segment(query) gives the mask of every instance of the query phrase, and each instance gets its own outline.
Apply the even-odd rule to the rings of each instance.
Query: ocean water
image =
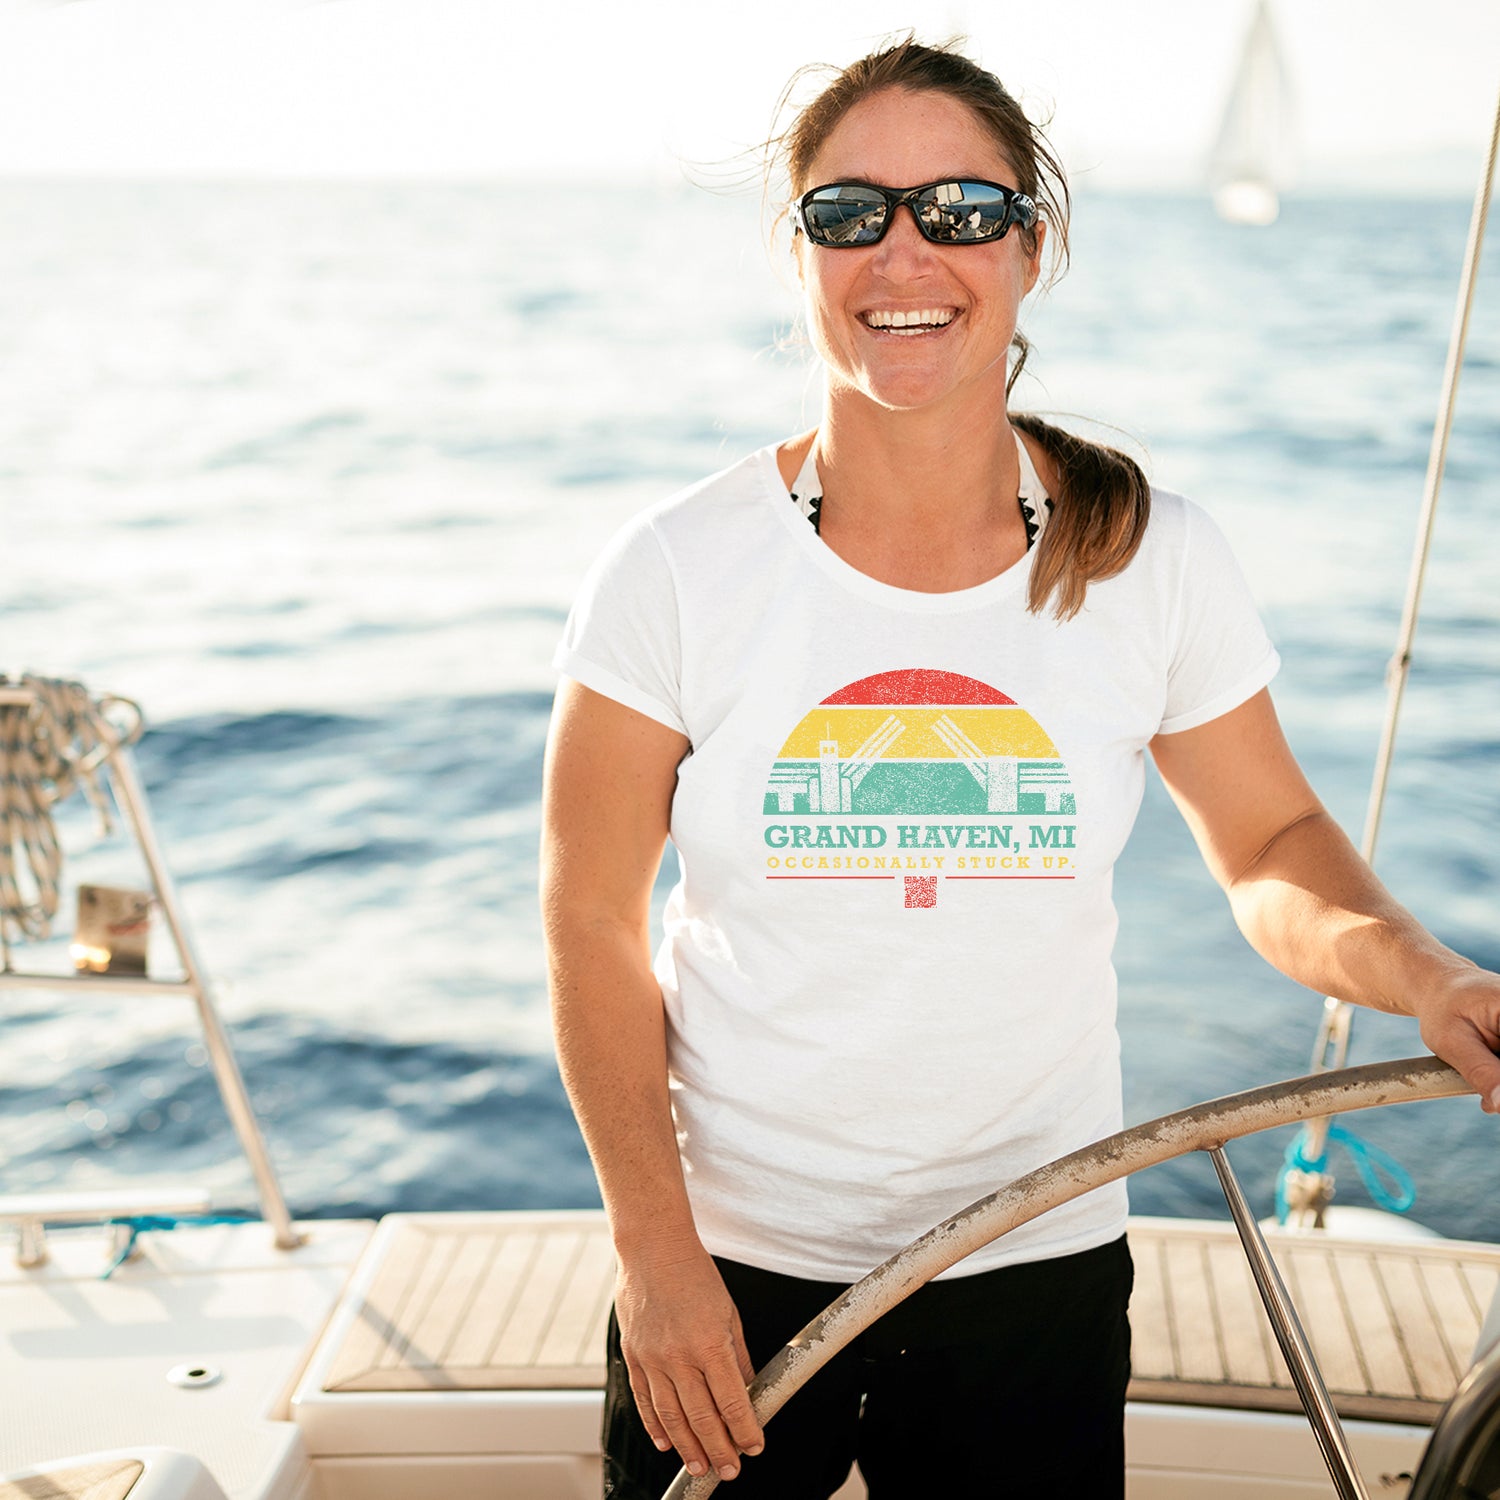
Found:
[[[296,1213],[589,1205],[598,1198],[550,1053],[535,885],[540,760],[553,684],[549,656],[579,576],[612,528],[638,507],[818,418],[818,374],[798,338],[784,251],[766,252],[755,200],[656,188],[589,203],[559,240],[543,236],[538,185],[253,184],[0,181],[0,669],[73,677],[141,701],[152,725],[138,752],[161,836]],[[1076,208],[1073,270],[1027,317],[1036,353],[1018,405],[1088,419],[1139,455],[1159,482],[1204,502],[1233,539],[1286,661],[1275,691],[1292,742],[1328,804],[1356,835],[1365,805],[1469,213],[1463,201],[1294,200],[1265,232],[1221,226],[1201,201],[1082,194]],[[1443,940],[1500,968],[1500,269],[1484,265],[1378,869]],[[251,1196],[188,1013],[175,999],[102,1002],[38,991],[4,995],[0,1033],[0,1191],[86,1186],[141,1175],[202,1180],[228,1205]],[[1264,966],[1238,936],[1181,823],[1154,779],[1116,882],[1128,1121],[1306,1070],[1320,1001]],[[1495,1236],[1500,1127],[1470,1100],[1411,1106],[1350,1122],[1417,1175],[1417,1216],[1449,1235]],[[1134,1181],[1138,1211],[1223,1214],[1206,1160],[1155,1168]],[[128,846],[99,836],[77,801],[62,809],[71,880],[131,882]],[[1360,1013],[1355,1062],[1419,1052],[1411,1022]],[[1267,1207],[1287,1131],[1233,1149],[1250,1191]],[[65,965],[71,886],[56,939],[17,952],[26,965]],[[1368,1201],[1345,1161],[1339,1201]]]

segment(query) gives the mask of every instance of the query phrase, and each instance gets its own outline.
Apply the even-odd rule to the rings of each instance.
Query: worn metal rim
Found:
[[[1282,1125],[1385,1105],[1456,1096],[1474,1092],[1458,1072],[1437,1058],[1429,1056],[1319,1073],[1208,1101],[1122,1131],[1028,1173],[945,1219],[844,1292],[779,1351],[755,1377],[749,1388],[758,1421],[766,1423],[814,1373],[878,1318],[938,1274],[998,1237],[1089,1191],[1190,1151],[1213,1149],[1240,1138]],[[695,1479],[682,1469],[662,1500],[700,1500],[716,1488],[720,1480],[712,1471]]]

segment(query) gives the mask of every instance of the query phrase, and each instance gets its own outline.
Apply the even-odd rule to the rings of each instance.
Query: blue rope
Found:
[[[131,1232],[126,1243],[100,1275],[100,1279],[107,1279],[134,1254],[139,1235],[143,1232],[171,1230],[180,1226],[213,1225],[252,1222],[252,1216],[244,1214],[221,1214],[171,1216],[165,1215],[144,1215],[115,1217],[105,1221],[111,1225],[128,1226]]]
[[[1413,1205],[1417,1196],[1414,1180],[1402,1165],[1388,1152],[1367,1142],[1350,1130],[1332,1121],[1327,1128],[1327,1143],[1342,1143],[1350,1154],[1362,1183],[1377,1206],[1389,1212],[1406,1213]],[[1325,1172],[1328,1156],[1327,1146],[1317,1158],[1307,1157],[1304,1146],[1311,1136],[1305,1125],[1286,1150],[1276,1186],[1276,1206],[1278,1222],[1285,1224],[1290,1212],[1286,1189],[1287,1175],[1294,1170],[1317,1173]],[[1380,1179],[1382,1172],[1389,1181],[1389,1185]]]

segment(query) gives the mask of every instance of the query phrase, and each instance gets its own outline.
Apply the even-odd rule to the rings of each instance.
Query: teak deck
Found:
[[[124,1500],[146,1468],[139,1460],[124,1459],[53,1470],[45,1474],[0,1482],[0,1500]]]
[[[1500,1249],[1466,1242],[1407,1240],[1380,1243],[1271,1233],[1267,1238],[1341,1416],[1430,1425],[1468,1367],[1484,1318],[1500,1279]],[[1138,1273],[1131,1308],[1133,1342],[1131,1400],[1297,1411],[1301,1408],[1232,1226],[1156,1219],[1132,1221],[1129,1238]]]
[[[360,1314],[329,1369],[325,1392],[596,1388],[603,1383],[602,1349],[612,1290],[613,1256],[601,1218],[577,1215],[444,1219],[400,1215],[367,1282]],[[1428,1425],[1465,1371],[1500,1276],[1500,1249],[1464,1242],[1412,1240],[1382,1243],[1271,1234],[1272,1248],[1341,1415]],[[1137,1276],[1131,1311],[1134,1344],[1131,1400],[1293,1411],[1300,1406],[1231,1224],[1138,1218],[1128,1232]]]

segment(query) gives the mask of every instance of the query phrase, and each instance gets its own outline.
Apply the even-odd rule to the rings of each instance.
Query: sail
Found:
[[[1291,88],[1271,22],[1269,0],[1259,0],[1243,45],[1217,139],[1209,160],[1209,179],[1218,213],[1230,222],[1265,225],[1274,221],[1279,211],[1279,194],[1289,175],[1291,138]]]

